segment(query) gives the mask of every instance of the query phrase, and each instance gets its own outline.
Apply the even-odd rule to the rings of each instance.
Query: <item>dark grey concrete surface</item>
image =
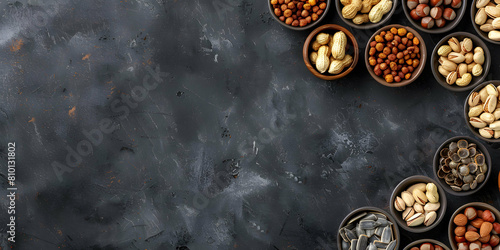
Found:
[[[465,93],[451,93],[434,81],[428,62],[424,73],[417,81],[403,88],[385,88],[370,77],[361,58],[356,69],[345,79],[329,82],[316,79],[306,68],[302,60],[302,46],[309,31],[296,32],[286,29],[273,20],[264,0],[192,0],[54,1],[0,1],[0,73],[1,77],[0,106],[1,225],[8,224],[7,142],[16,142],[17,164],[16,243],[11,245],[17,249],[336,249],[337,228],[345,215],[360,206],[376,206],[388,211],[391,191],[405,177],[418,174],[432,176],[432,157],[439,144],[451,136],[470,135],[462,114]],[[448,243],[446,230],[452,211],[468,201],[483,201],[500,207],[497,179],[500,153],[488,146],[494,160],[492,177],[482,192],[470,197],[448,196],[449,205],[443,222],[430,232],[417,235],[402,231],[402,247],[414,240],[429,237]],[[500,47],[489,44],[494,57],[487,79],[499,79]],[[374,30],[363,31],[347,28],[355,34],[362,49]],[[464,30],[475,34],[468,12],[454,31]],[[429,53],[443,35],[423,34]],[[332,8],[322,23],[336,23],[345,26]],[[390,22],[409,25],[402,10],[397,10]],[[6,226],[1,226],[2,249],[9,249]]]

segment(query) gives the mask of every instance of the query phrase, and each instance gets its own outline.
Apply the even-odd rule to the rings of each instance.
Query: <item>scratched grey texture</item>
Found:
[[[432,176],[431,165],[434,152],[441,142],[454,135],[470,135],[462,116],[463,103],[467,93],[450,93],[435,82],[428,64],[419,79],[407,87],[387,88],[370,79],[361,56],[356,68],[347,78],[329,82],[316,79],[306,68],[302,59],[302,45],[309,31],[296,32],[286,29],[271,18],[265,0],[203,0],[43,1],[19,1],[1,0],[0,5],[0,70],[2,89],[0,93],[1,211],[1,247],[6,249],[7,198],[6,163],[7,142],[15,141],[17,146],[17,237],[14,249],[336,249],[337,229],[344,216],[360,206],[376,206],[389,211],[388,201],[393,188],[405,177],[418,174]],[[442,223],[430,232],[417,235],[402,231],[402,247],[416,239],[432,237],[448,244],[446,233],[447,222],[455,209],[467,202],[480,200],[500,207],[497,184],[498,167],[495,163],[491,179],[483,191],[471,197],[448,196],[448,210]],[[52,164],[65,162],[68,147],[74,149],[85,137],[83,132],[98,128],[98,123],[106,117],[118,125],[78,166],[58,179]],[[166,73],[160,84],[124,118],[111,109],[112,103],[141,83],[151,67]],[[362,50],[374,30],[365,31],[349,29],[355,34]],[[464,30],[475,34],[468,12],[454,31]],[[496,56],[486,79],[499,79],[500,59]],[[443,35],[423,34],[429,53]],[[332,7],[323,22],[344,25]],[[397,10],[390,23],[409,24],[401,10]],[[500,154],[489,146],[494,163],[500,160]],[[500,54],[499,47],[488,44],[492,55]]]

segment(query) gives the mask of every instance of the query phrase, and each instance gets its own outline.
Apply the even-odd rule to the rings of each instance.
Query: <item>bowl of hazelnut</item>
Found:
[[[500,242],[500,222],[499,224],[500,213],[496,208],[488,204],[480,202],[471,202],[462,206],[455,211],[451,217],[448,227],[448,232],[449,242],[453,250],[462,249],[497,249]]]
[[[396,9],[399,1],[395,0],[336,0],[336,7],[338,15],[345,23],[354,28],[359,29],[370,29],[378,27],[390,20]]]
[[[293,30],[305,30],[314,26],[324,18],[330,7],[331,0],[268,0],[269,2],[268,6],[272,16],[282,25]]]
[[[443,33],[449,31],[458,25],[458,24],[464,15],[466,10],[467,4],[466,0],[403,0],[403,9],[408,20],[418,29],[424,32],[431,33]]]
[[[358,45],[356,39],[353,34],[343,27],[335,24],[325,24],[315,29],[310,33],[305,42],[303,48],[303,59],[305,64],[309,71],[317,77],[324,80],[335,80],[343,77],[350,73],[355,67],[358,61],[359,53]]]
[[[399,87],[407,85],[414,81],[419,77],[423,70],[425,65],[427,55],[425,43],[422,37],[412,28],[397,24],[393,24],[376,31],[368,41],[365,53],[365,63],[369,73],[378,82],[389,87]]]

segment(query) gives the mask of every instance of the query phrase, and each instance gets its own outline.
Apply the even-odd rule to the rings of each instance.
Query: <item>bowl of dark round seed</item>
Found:
[[[338,249],[385,249],[392,250],[399,249],[400,241],[399,228],[393,217],[388,213],[380,208],[372,207],[362,207],[353,211],[346,216],[340,225],[337,236],[337,243]]]
[[[445,191],[453,195],[460,196],[466,196],[475,193],[483,187],[487,181],[491,173],[491,168],[492,164],[490,155],[485,146],[478,141],[470,137],[464,136],[458,136],[446,140],[438,149],[435,154],[433,165],[435,178]]]

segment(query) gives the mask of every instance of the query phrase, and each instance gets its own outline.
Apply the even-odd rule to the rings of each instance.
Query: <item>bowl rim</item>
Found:
[[[266,0],[268,1],[268,6],[270,13],[270,14],[278,23],[287,28],[293,30],[300,31],[309,29],[315,26],[322,21],[327,14],[330,8],[331,2],[333,0],[325,0],[327,4],[327,5],[324,11],[320,17],[315,21],[307,25],[302,27],[298,26],[296,27],[289,25],[284,22],[283,22],[274,14],[274,10],[270,2],[270,0]]]
[[[408,10],[407,4],[407,0],[402,0],[403,10],[406,17],[411,24],[415,27],[421,31],[432,34],[439,34],[447,32],[451,30],[457,26],[460,22],[464,15],[466,11],[467,4],[467,0],[462,0],[462,4],[460,8],[456,9],[452,8],[455,12],[457,15],[455,19],[450,23],[446,23],[444,27],[438,28],[426,29],[421,26],[421,25],[411,18],[409,8]]]
[[[431,57],[431,69],[434,77],[439,84],[445,88],[452,91],[458,92],[462,92],[470,90],[481,83],[486,77],[490,69],[491,65],[491,56],[488,45],[481,39],[475,35],[468,32],[454,32],[444,37],[437,43],[432,52]],[[455,85],[448,85],[445,81],[446,79],[439,73],[437,69],[438,65],[438,60],[439,58],[437,54],[438,49],[443,45],[452,37],[462,37],[465,36],[471,38],[476,45],[475,47],[479,46],[484,50],[485,54],[485,63],[483,63],[483,72],[481,76],[477,77],[473,76],[473,81],[477,81],[476,83],[470,84],[464,87],[460,87]]]
[[[475,16],[477,12],[476,3],[477,0],[472,0],[470,16],[471,16],[472,25],[474,29],[479,36],[483,38],[483,40],[490,42],[490,43],[500,45],[500,41],[496,41],[489,39],[487,33],[482,31],[479,27],[480,26],[475,23]]]
[[[310,72],[317,77],[324,80],[334,80],[342,78],[350,73],[354,69],[358,62],[359,58],[359,46],[356,39],[352,33],[344,27],[336,24],[325,24],[318,27],[311,32],[307,37],[304,43],[302,51],[304,63]],[[349,67],[339,74],[335,75],[326,75],[319,73],[311,63],[309,59],[309,48],[312,41],[315,36],[319,33],[325,30],[332,30],[343,31],[351,42],[353,49],[353,61]]]
[[[372,211],[379,212],[383,214],[393,223],[393,227],[396,241],[396,245],[395,249],[399,249],[401,239],[398,225],[395,220],[391,213],[384,210],[380,208],[371,206],[363,206],[365,207],[360,207],[352,211],[344,217],[344,218],[340,224],[337,231],[337,243],[338,249],[342,249],[341,242],[342,244],[342,239],[339,233],[341,228],[347,223],[347,221],[355,215],[361,212],[368,211]]]
[[[492,211],[490,212],[494,213],[497,219],[497,221],[500,216],[500,213],[496,208],[489,204],[482,202],[471,202],[463,205],[456,209],[450,218],[448,225],[448,237],[449,243],[451,247],[453,250],[457,250],[458,249],[455,245],[452,234],[453,218],[460,212],[466,208],[470,206],[474,207],[478,206],[480,207],[484,207]]]
[[[400,87],[405,86],[411,83],[417,79],[421,74],[424,70],[427,58],[427,51],[425,41],[422,37],[417,31],[410,27],[399,24],[391,24],[386,26],[385,26],[373,33],[373,34],[368,41],[366,45],[365,52],[365,64],[368,71],[374,80],[385,86],[392,87]],[[415,74],[413,74],[411,78],[407,80],[404,80],[398,83],[388,83],[382,78],[376,75],[375,75],[374,71],[370,65],[368,60],[370,56],[369,55],[370,44],[374,39],[375,36],[381,32],[389,30],[393,27],[400,28],[404,28],[411,32],[416,37],[420,40],[420,51],[421,57],[419,66],[414,70]]]
[[[446,212],[447,204],[446,193],[440,185],[433,179],[427,176],[421,175],[414,175],[406,178],[399,182],[397,186],[393,190],[391,196],[389,205],[391,213],[396,219],[396,221],[400,227],[404,229],[409,232],[416,233],[421,233],[426,232],[431,230],[439,224],[443,219]],[[394,200],[400,193],[396,194],[396,190],[397,190],[401,187],[408,187],[412,184],[408,184],[409,182],[414,183],[419,183],[424,181],[415,181],[415,179],[424,179],[427,183],[431,182],[435,184],[438,189],[438,191],[440,198],[440,206],[438,216],[433,224],[429,226],[422,226],[422,225],[415,227],[410,227],[400,221],[401,216],[399,211],[396,211],[394,207]]]
[[[470,92],[467,96],[465,100],[464,107],[464,118],[468,128],[474,135],[475,136],[482,140],[487,142],[488,143],[496,143],[500,142],[500,138],[496,139],[490,139],[482,137],[479,133],[469,122],[468,109],[469,107],[468,100],[473,92],[475,92],[487,85],[491,83],[495,85],[495,86],[499,86],[500,84],[500,80],[488,80],[490,81],[483,82],[478,85],[473,89]]]
[[[403,250],[410,250],[411,248],[423,243],[427,243],[427,242],[431,243],[436,244],[442,247],[446,250],[450,250],[450,248],[448,246],[441,242],[437,240],[431,239],[420,239],[415,241],[414,241],[407,245]]]
[[[342,9],[343,7],[340,1],[341,0],[335,0],[335,4],[338,16],[339,16],[342,21],[351,27],[358,29],[364,30],[369,29],[373,29],[383,25],[389,21],[395,12],[397,8],[399,1],[397,0],[390,0],[393,2],[393,6],[391,10],[377,23],[372,23],[370,22],[363,24],[358,25],[352,22],[352,20],[344,18],[342,14]]]
[[[475,193],[483,187],[485,186],[491,174],[492,164],[490,153],[487,149],[480,141],[468,136],[455,136],[448,139],[441,144],[436,151],[434,155],[433,162],[433,169],[434,177],[445,191],[451,195],[460,196],[466,196],[471,195]],[[440,152],[444,146],[454,141],[457,141],[461,139],[465,139],[476,144],[482,152],[486,157],[486,163],[488,164],[488,168],[487,173],[484,180],[476,189],[463,192],[464,191],[458,192],[454,191],[441,179],[437,175],[437,171],[439,164]]]

